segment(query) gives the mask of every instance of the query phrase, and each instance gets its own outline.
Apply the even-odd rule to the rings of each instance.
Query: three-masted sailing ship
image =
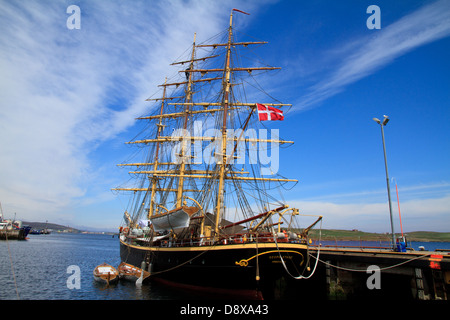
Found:
[[[247,67],[236,65],[248,58],[239,51],[267,43],[263,41],[237,42],[233,25],[233,13],[241,10],[232,9],[229,26],[217,42],[196,44],[196,35],[186,58],[171,64],[177,68],[178,80],[161,83],[162,96],[151,100],[154,104],[150,114],[137,118],[146,126],[141,134],[127,144],[138,146],[136,156],[142,160],[123,163],[118,166],[132,167],[130,174],[135,184],[113,189],[131,193],[131,199],[120,228],[120,255],[123,262],[148,270],[152,274],[148,278],[194,290],[209,291],[227,296],[262,299],[271,297],[279,280],[287,275],[297,278],[310,272],[306,237],[309,228],[300,228],[298,223],[299,211],[276,198],[278,187],[298,181],[280,176],[277,172],[278,163],[268,165],[267,154],[278,152],[278,147],[294,143],[279,138],[277,130],[270,130],[270,138],[261,120],[283,120],[282,109],[291,105],[282,103],[269,96],[245,91],[246,84],[257,88],[256,75],[280,68],[259,64]],[[257,96],[258,102],[247,102],[246,95]]]

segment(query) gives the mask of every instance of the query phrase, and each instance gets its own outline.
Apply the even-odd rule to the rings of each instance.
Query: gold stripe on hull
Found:
[[[304,244],[292,243],[259,243],[251,242],[253,243],[235,244],[230,244],[224,245],[220,244],[211,246],[211,245],[198,246],[192,247],[151,247],[135,245],[129,244],[120,240],[121,244],[132,248],[149,251],[177,252],[201,251],[218,250],[250,249],[281,249],[300,249],[307,250],[308,246]]]

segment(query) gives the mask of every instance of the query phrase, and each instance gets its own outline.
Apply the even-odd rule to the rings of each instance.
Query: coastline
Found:
[[[319,239],[319,235],[322,240],[358,241],[384,241],[388,242],[391,241],[391,235],[388,233],[373,233],[356,230],[346,230],[324,229],[321,230],[315,229],[309,232],[310,237],[315,240]],[[404,235],[408,241],[425,242],[450,242],[450,232],[442,232],[420,231],[415,231],[413,232],[405,232]],[[401,234],[397,233],[398,237]]]
[[[312,229],[309,232],[310,239],[319,240],[319,235],[322,240],[358,241],[384,241],[388,242],[391,241],[391,235],[388,233],[378,233],[366,232],[358,230],[323,229],[322,230],[316,229]],[[98,231],[102,228],[96,228],[96,230],[82,230],[68,226],[65,226],[57,224],[42,222],[24,222],[23,223],[38,229],[45,227],[53,232],[64,233],[102,234],[117,235],[117,232],[105,231]],[[433,242],[450,242],[450,232],[417,231],[405,232],[404,234],[408,241]],[[395,234],[399,236],[400,232]]]

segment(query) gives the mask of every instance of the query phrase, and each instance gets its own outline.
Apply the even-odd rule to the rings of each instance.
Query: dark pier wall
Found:
[[[396,301],[401,300],[448,300],[450,292],[450,255],[446,252],[407,252],[403,253],[386,251],[369,250],[317,249],[310,250],[309,271],[303,273],[306,277],[314,270],[313,276],[308,279],[302,279],[298,280],[287,274],[280,278],[278,285],[279,291],[273,298],[286,299],[343,300],[358,300],[379,299]],[[317,255],[319,260],[316,268],[314,269]]]

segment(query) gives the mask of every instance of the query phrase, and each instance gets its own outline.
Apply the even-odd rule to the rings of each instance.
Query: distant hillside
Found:
[[[407,234],[407,237],[411,239],[413,241],[435,241],[450,242],[450,232],[437,232],[419,231],[415,231],[417,232],[412,232]]]
[[[365,232],[357,230],[344,230],[322,229],[321,232],[321,239],[326,240],[341,240],[384,241],[391,241],[391,235],[383,233],[373,233]],[[410,241],[435,241],[450,242],[450,232],[436,232],[418,231],[410,232],[404,233],[406,238]],[[309,236],[314,239],[318,239],[319,235],[319,229],[314,229],[309,232]]]
[[[384,233],[372,233],[354,230],[321,229],[321,240],[333,240],[376,241],[391,241],[391,235]],[[405,233],[406,238],[410,241],[435,241],[450,242],[450,232],[440,232],[418,231],[410,232]],[[45,228],[53,230],[55,232],[69,232],[78,233],[82,232],[81,230],[67,226],[52,223],[38,222],[25,222],[24,220],[23,225],[29,225],[34,229],[43,229]],[[315,239],[319,239],[319,229],[312,229],[309,233],[310,238]]]
[[[38,230],[46,228],[56,232],[58,231],[61,232],[68,232],[77,233],[81,232],[80,230],[73,228],[69,226],[65,226],[57,224],[52,223],[38,222],[29,222],[23,221],[23,224],[31,226],[34,229]]]

